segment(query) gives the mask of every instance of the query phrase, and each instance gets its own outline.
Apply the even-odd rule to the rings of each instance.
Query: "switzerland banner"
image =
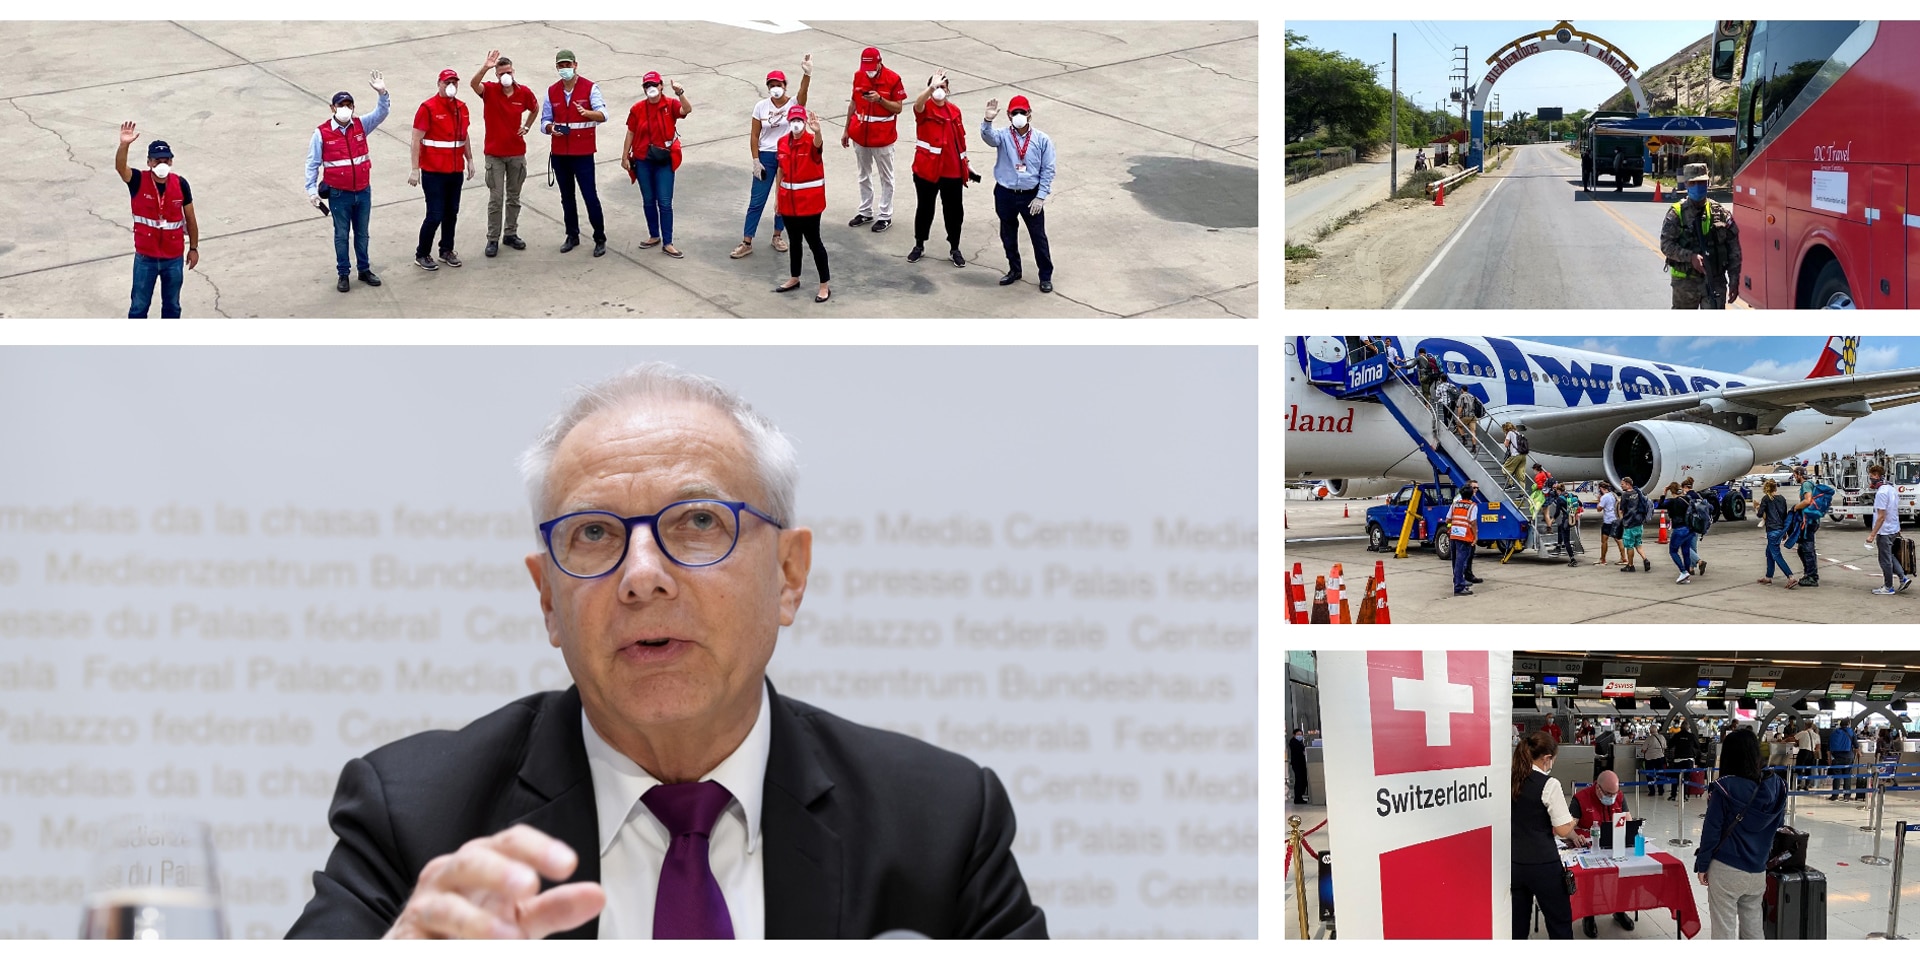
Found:
[[[1507,651],[1320,651],[1318,665],[1335,898],[1341,939],[1488,939],[1509,929],[1511,706],[1511,654]]]

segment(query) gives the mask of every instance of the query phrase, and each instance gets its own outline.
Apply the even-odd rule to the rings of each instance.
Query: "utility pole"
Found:
[[[1461,108],[1462,129],[1467,132],[1469,138],[1468,142],[1461,144],[1463,157],[1466,147],[1470,147],[1471,129],[1468,113],[1471,103],[1470,92],[1468,88],[1469,72],[1468,47],[1464,45],[1454,47],[1459,53],[1457,59],[1459,66],[1453,77],[1459,81],[1459,93]],[[1462,160],[1462,166],[1466,165]]]
[[[1392,98],[1390,112],[1390,182],[1388,199],[1392,199],[1398,188],[1397,165],[1398,139],[1397,110],[1399,96],[1397,84],[1397,31],[1392,36]]]

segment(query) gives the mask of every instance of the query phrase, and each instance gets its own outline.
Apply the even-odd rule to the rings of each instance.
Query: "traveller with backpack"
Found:
[[[1527,482],[1524,477],[1524,469],[1530,446],[1523,432],[1519,431],[1511,421],[1503,423],[1503,447],[1505,455],[1503,470],[1524,488]]]
[[[1799,500],[1790,510],[1801,520],[1797,541],[1797,551],[1803,567],[1802,574],[1793,585],[1808,587],[1819,587],[1819,562],[1816,544],[1816,537],[1821,523],[1830,508],[1835,489],[1826,483],[1809,478],[1806,466],[1795,466],[1793,470],[1794,478],[1799,481]]]
[[[1578,562],[1573,555],[1573,533],[1581,507],[1578,497],[1568,493],[1564,483],[1558,483],[1551,488],[1552,492],[1547,499],[1548,518],[1555,531],[1560,555],[1571,566],[1577,566]]]
[[[1781,550],[1782,539],[1786,531],[1788,512],[1788,505],[1784,497],[1778,495],[1778,484],[1772,479],[1766,479],[1762,488],[1763,495],[1757,507],[1757,512],[1761,515],[1767,538],[1766,555],[1766,574],[1756,582],[1770,586],[1777,565],[1782,574],[1789,578],[1787,585],[1790,589],[1797,584]]]
[[[1694,478],[1688,477],[1683,479],[1681,486],[1683,497],[1688,501],[1690,525],[1694,539],[1690,551],[1691,565],[1694,573],[1703,575],[1706,564],[1699,554],[1703,539],[1713,522],[1713,501],[1694,490]]]
[[[1667,513],[1671,529],[1669,547],[1670,557],[1681,572],[1675,583],[1685,584],[1691,581],[1692,549],[1693,537],[1689,501],[1682,495],[1680,483],[1668,483],[1661,508]]]
[[[1642,572],[1650,572],[1651,564],[1645,553],[1642,545],[1644,525],[1651,516],[1651,504],[1630,476],[1622,476],[1620,500],[1622,565],[1619,572],[1631,572],[1634,568],[1634,554],[1638,554]]]

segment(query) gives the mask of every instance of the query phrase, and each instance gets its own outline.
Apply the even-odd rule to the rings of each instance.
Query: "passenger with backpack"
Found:
[[[1511,421],[1502,424],[1504,433],[1503,446],[1505,457],[1503,464],[1504,471],[1514,479],[1516,483],[1524,488],[1526,481],[1523,473],[1530,446],[1525,436]]]
[[[1756,582],[1770,586],[1777,565],[1782,574],[1788,578],[1787,586],[1792,589],[1797,583],[1781,549],[1782,538],[1785,534],[1789,512],[1786,500],[1777,493],[1778,485],[1773,479],[1766,479],[1762,489],[1763,494],[1756,511],[1761,515],[1767,538],[1766,557],[1766,574]]]
[[[1810,479],[1805,466],[1795,466],[1793,470],[1794,478],[1799,481],[1799,501],[1790,509],[1801,521],[1797,541],[1797,551],[1803,567],[1802,575],[1793,585],[1808,587],[1819,587],[1819,571],[1816,538],[1820,525],[1830,507],[1835,491],[1833,487],[1821,481]]]
[[[1470,451],[1477,455],[1477,423],[1485,414],[1485,408],[1477,396],[1470,390],[1461,388],[1453,409],[1455,420],[1455,432]]]
[[[1549,519],[1556,533],[1558,548],[1561,556],[1569,566],[1577,566],[1578,562],[1573,555],[1573,532],[1582,508],[1577,496],[1568,493],[1564,483],[1552,486],[1552,492],[1547,501]]]
[[[1694,538],[1690,550],[1690,561],[1694,573],[1703,575],[1706,564],[1699,554],[1703,539],[1713,522],[1713,501],[1695,491],[1693,477],[1683,478],[1681,486],[1683,497],[1688,501],[1690,525]]]
[[[1429,399],[1431,404],[1433,419],[1433,436],[1435,445],[1439,445],[1441,432],[1450,428],[1449,420],[1453,414],[1453,408],[1459,392],[1458,386],[1451,381],[1445,373],[1437,373]]]
[[[1619,572],[1630,572],[1634,570],[1633,554],[1638,554],[1642,572],[1650,572],[1651,563],[1642,546],[1643,526],[1651,516],[1651,505],[1645,496],[1638,489],[1632,476],[1621,476],[1620,510],[1622,527],[1620,541],[1622,553],[1622,564]]]
[[[1693,532],[1691,527],[1690,502],[1682,495],[1680,483],[1668,483],[1661,508],[1667,513],[1671,529],[1669,547],[1670,557],[1680,571],[1680,575],[1676,580],[1677,585],[1689,583],[1691,578]]]

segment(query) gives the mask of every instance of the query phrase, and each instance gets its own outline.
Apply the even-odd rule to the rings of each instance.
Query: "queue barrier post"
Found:
[[[1304,941],[1311,938],[1306,904],[1304,872],[1304,857],[1300,853],[1304,841],[1301,832],[1302,818],[1298,814],[1288,816],[1288,848],[1294,855],[1294,879],[1300,939]]]
[[[1687,787],[1690,783],[1687,770],[1681,768],[1675,775],[1678,807],[1676,829],[1678,835],[1670,841],[1669,846],[1680,847],[1688,847],[1694,844],[1688,837],[1685,809]]]
[[[1893,862],[1881,854],[1881,842],[1883,831],[1883,823],[1884,803],[1887,791],[1885,784],[1877,784],[1875,792],[1875,808],[1870,822],[1874,835],[1874,849],[1872,855],[1861,857],[1861,862],[1876,866],[1886,866]]]
[[[1867,784],[1868,796],[1868,802],[1876,804],[1870,816],[1869,824],[1857,828],[1862,831],[1878,833],[1880,822],[1880,818],[1879,769],[1878,764],[1868,764]]]
[[[1910,824],[1904,820],[1896,822],[1896,836],[1892,866],[1892,875],[1888,921],[1884,935],[1870,937],[1870,939],[1905,939],[1897,933],[1901,889],[1905,839],[1907,833],[1911,831],[1920,831],[1920,823]]]

